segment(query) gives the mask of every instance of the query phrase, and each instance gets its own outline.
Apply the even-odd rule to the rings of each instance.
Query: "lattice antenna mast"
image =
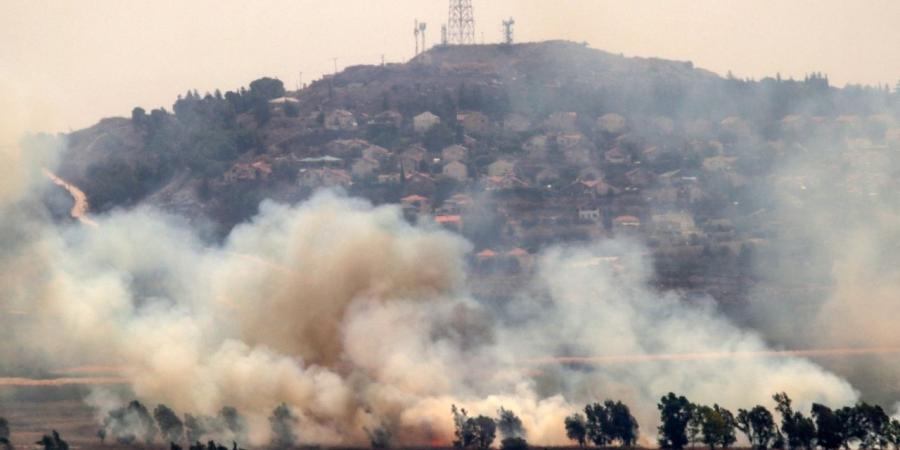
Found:
[[[467,44],[475,44],[475,24],[472,4],[472,0],[450,0],[449,5],[448,30],[448,40],[450,44],[464,45]]]
[[[504,33],[504,40],[506,45],[511,45],[513,42],[513,27],[515,23],[514,18],[509,18],[511,19],[503,21]]]

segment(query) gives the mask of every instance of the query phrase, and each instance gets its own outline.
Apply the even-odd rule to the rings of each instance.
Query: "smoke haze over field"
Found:
[[[450,404],[463,405],[474,413],[492,415],[502,406],[520,415],[532,443],[564,444],[563,418],[588,402],[617,397],[632,404],[649,443],[656,420],[655,401],[669,390],[732,408],[767,402],[773,392],[785,390],[805,409],[813,400],[837,405],[855,401],[857,393],[849,383],[808,361],[797,357],[653,362],[615,365],[534,364],[536,360],[559,356],[634,355],[700,352],[759,352],[767,349],[762,336],[736,327],[718,313],[711,302],[689,305],[673,294],[660,294],[647,286],[651,270],[638,243],[613,240],[578,249],[556,248],[543,254],[535,281],[497,311],[469,295],[466,285],[466,241],[445,231],[408,225],[396,206],[377,207],[333,193],[323,193],[296,207],[265,202],[256,218],[235,228],[222,245],[206,244],[178,219],[143,206],[96,217],[97,227],[52,224],[30,193],[50,185],[40,174],[41,161],[32,161],[14,146],[0,166],[18,168],[19,182],[3,187],[1,234],[2,309],[27,313],[5,323],[16,330],[8,370],[20,371],[77,364],[120,364],[135,395],[148,404],[165,403],[180,413],[213,414],[225,405],[235,406],[247,417],[251,442],[262,443],[269,438],[267,415],[283,401],[299,416],[301,441],[328,444],[366,442],[365,428],[387,427],[401,443],[449,442],[451,438]],[[90,400],[102,414],[124,400],[99,390]],[[607,255],[620,258],[617,266],[605,263]]]
[[[772,252],[759,261],[765,287],[788,286],[781,301],[772,301],[770,290],[760,289],[750,307],[751,324],[765,331],[772,341],[791,347],[809,348],[817,346],[872,347],[898,347],[900,338],[891,319],[900,313],[900,277],[897,244],[900,240],[900,198],[889,181],[897,177],[896,141],[888,140],[886,147],[875,145],[860,131],[851,132],[855,137],[843,141],[824,139],[814,131],[790,149],[791,157],[773,175],[779,180],[772,192],[777,208],[773,213],[782,224],[782,231],[772,243]],[[900,368],[895,357],[887,355],[826,362],[830,368],[847,377],[872,401],[897,400]],[[871,117],[869,121],[888,127],[897,124],[892,117],[884,115]]]

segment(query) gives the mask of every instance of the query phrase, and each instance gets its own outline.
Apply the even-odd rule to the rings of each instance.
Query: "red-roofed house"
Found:
[[[460,232],[462,228],[462,221],[461,216],[457,215],[439,215],[434,218],[436,223],[447,229],[458,232]]]

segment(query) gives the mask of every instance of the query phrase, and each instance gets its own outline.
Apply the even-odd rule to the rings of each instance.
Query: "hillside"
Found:
[[[433,221],[463,234],[475,244],[474,265],[487,281],[485,291],[503,291],[503,285],[530,267],[532,255],[549,244],[619,236],[641,239],[654,253],[659,285],[699,290],[725,300],[743,298],[761,276],[756,263],[771,241],[792,234],[781,189],[806,185],[782,172],[800,156],[814,155],[844,193],[859,201],[871,201],[871,192],[892,192],[899,173],[895,155],[900,147],[900,96],[880,88],[857,87],[833,88],[821,73],[802,80],[724,78],[686,62],[623,57],[565,41],[530,44],[436,47],[404,64],[350,67],[295,92],[286,92],[280,81],[264,78],[237,92],[188,93],[176,101],[171,111],[136,109],[132,118],[112,118],[70,135],[59,175],[85,190],[95,213],[145,202],[214,228],[218,237],[254,214],[260,201],[300,202],[321,187],[339,188],[377,203],[401,203],[410,221]],[[803,272],[819,280],[826,269],[815,267]],[[772,253],[765,261],[793,261]]]

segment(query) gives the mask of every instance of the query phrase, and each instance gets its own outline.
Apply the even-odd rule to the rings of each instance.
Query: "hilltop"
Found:
[[[757,81],[723,77],[685,62],[618,56],[569,41],[524,44],[436,47],[404,64],[352,67],[289,93],[278,80],[263,77],[237,92],[187,93],[175,102],[171,111],[135,109],[131,118],[111,118],[70,135],[59,175],[85,190],[95,213],[145,202],[211,227],[219,237],[254,214],[260,201],[300,202],[321,187],[339,188],[377,203],[401,203],[410,221],[432,221],[463,234],[476,245],[473,263],[485,274],[495,275],[493,289],[530,267],[532,255],[547,245],[624,235],[642,239],[654,253],[660,285],[704,290],[723,298],[740,297],[754,281],[752,256],[783,231],[781,219],[770,214],[780,206],[771,188],[781,167],[799,151],[823,145],[836,151],[822,156],[840,162],[852,154],[864,159],[881,157],[900,143],[900,99],[885,89],[855,86],[837,89],[820,73],[801,80],[765,79]],[[863,188],[846,184],[847,192]]]

